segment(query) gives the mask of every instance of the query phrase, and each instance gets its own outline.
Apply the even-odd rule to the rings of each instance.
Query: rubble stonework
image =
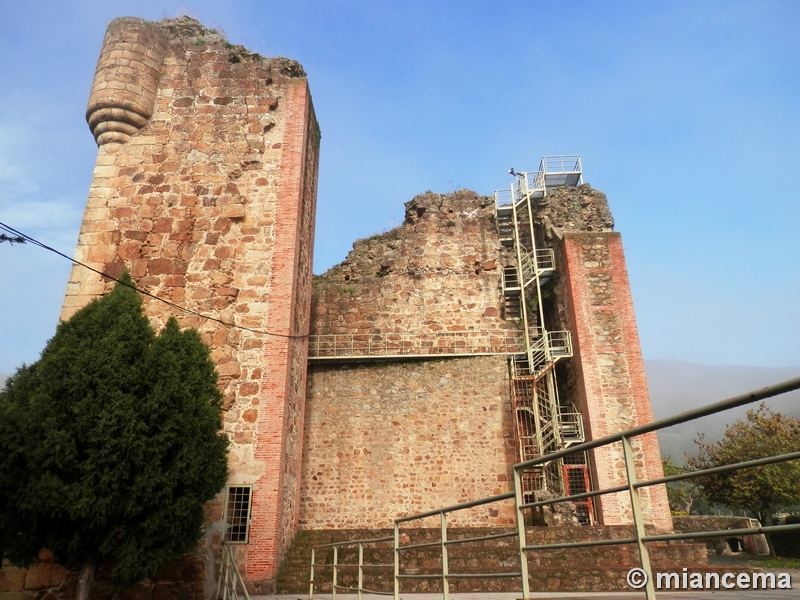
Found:
[[[565,231],[599,232],[613,232],[614,222],[605,194],[599,190],[595,190],[588,184],[582,184],[575,187],[567,186],[556,188],[549,191],[546,196],[537,202],[534,218],[541,226],[547,238],[551,240],[555,237],[561,238]]]
[[[504,356],[481,357],[354,365],[310,365],[309,372],[300,521],[300,529],[341,529],[385,527],[392,519],[511,490],[511,466],[515,461],[507,363]],[[466,513],[454,513],[448,521],[457,526],[507,526],[514,523],[513,505],[487,505]]]
[[[407,203],[404,224],[387,232],[357,241],[345,261],[314,279],[314,297],[312,301],[312,334],[417,333],[422,334],[475,331],[518,331],[518,324],[502,319],[501,272],[505,264],[514,264],[516,259],[499,245],[495,231],[493,199],[464,189],[450,194],[424,193]]]

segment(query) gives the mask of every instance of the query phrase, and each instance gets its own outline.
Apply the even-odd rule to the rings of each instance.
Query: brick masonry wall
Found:
[[[511,466],[515,461],[506,358],[502,356],[479,357],[379,364],[313,365],[309,371],[300,520],[301,529],[384,528],[395,518],[508,491],[511,485]],[[454,526],[495,526],[513,524],[512,504],[484,506],[455,516]]]
[[[595,439],[653,421],[620,234],[612,232],[576,233],[565,232],[559,244],[560,267],[565,276],[562,287],[564,312],[563,317],[574,336],[575,355],[567,365],[579,410],[583,413],[589,439]],[[623,484],[626,478],[621,445],[596,449],[592,454],[592,476],[599,489]],[[662,476],[659,447],[654,433],[632,440],[638,477],[642,479]],[[671,529],[672,525],[665,487],[658,486],[642,490],[643,507],[647,520],[660,529]],[[605,526],[631,523],[630,501],[623,493],[602,497],[598,503],[601,521]]]
[[[118,276],[126,268],[142,289],[198,312],[254,329],[301,336],[308,330],[319,136],[304,71],[296,62],[285,59],[264,59],[228,42],[189,17],[153,23],[127,18],[111,22],[101,54],[86,116],[100,146],[75,258],[99,270]],[[246,562],[247,577],[254,583],[271,581],[296,523],[307,341],[243,331],[187,314],[145,296],[145,310],[157,328],[174,315],[182,327],[196,327],[211,350],[225,398],[225,428],[231,440],[230,483],[254,484],[254,522]],[[72,268],[61,315],[63,320],[111,287],[111,283],[81,266]],[[210,518],[219,518],[218,505]]]

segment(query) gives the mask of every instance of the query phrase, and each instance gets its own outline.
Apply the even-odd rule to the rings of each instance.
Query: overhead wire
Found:
[[[308,338],[310,334],[296,335],[283,334],[251,328],[207,315],[180,305],[123,281],[109,274],[94,268],[71,257],[0,221],[0,228],[15,236],[51,252],[76,264],[117,283],[133,289],[143,295],[161,302],[171,307],[192,315],[230,327],[268,336],[292,339],[299,339]]]

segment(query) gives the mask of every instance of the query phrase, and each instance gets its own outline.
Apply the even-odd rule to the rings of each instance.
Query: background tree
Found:
[[[672,513],[678,515],[691,515],[692,509],[703,503],[703,490],[690,479],[679,481],[666,484],[669,504]],[[671,476],[681,474],[688,470],[684,467],[678,467],[670,456],[664,456],[662,459],[662,466],[665,476]]]
[[[693,469],[703,469],[797,451],[800,447],[800,420],[777,413],[773,413],[762,403],[757,410],[748,411],[746,420],[733,423],[727,427],[722,439],[715,443],[706,443],[701,435],[697,441],[699,454],[686,460]],[[775,511],[789,508],[800,504],[800,461],[796,460],[782,463],[735,471],[697,479],[710,501],[732,508],[747,509],[759,515],[762,521]]]
[[[110,563],[112,579],[119,587],[128,587],[148,577],[172,559],[192,549],[202,536],[203,504],[220,492],[227,478],[227,437],[223,436],[217,376],[208,351],[194,330],[181,331],[173,318],[157,336],[143,313],[138,292],[120,284],[111,293],[85,307],[59,326],[37,362],[16,371],[0,394],[0,553],[18,566],[28,566],[43,547],[52,551],[64,566],[81,565],[77,600],[87,598],[97,564]]]

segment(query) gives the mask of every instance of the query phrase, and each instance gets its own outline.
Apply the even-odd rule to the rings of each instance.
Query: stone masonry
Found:
[[[395,516],[424,511],[509,490],[510,466],[515,460],[507,367],[503,355],[483,358],[449,359],[431,364],[412,360],[399,363],[327,365],[310,364],[307,402],[300,526],[305,529],[382,527],[384,513]],[[503,319],[501,270],[517,260],[501,246],[493,221],[493,200],[465,190],[449,195],[426,193],[408,202],[403,226],[356,243],[345,261],[314,280],[311,334],[385,335],[394,332],[467,334],[484,330],[517,332],[519,321]],[[587,185],[553,189],[536,207],[534,218],[539,242],[555,248],[558,274],[553,294],[544,299],[547,329],[572,331],[576,357],[558,364],[561,399],[575,403],[584,416],[588,439],[595,439],[651,421],[652,416],[621,243],[605,195]],[[620,450],[600,449],[589,455],[591,478],[595,487],[608,487],[625,482]],[[649,522],[662,531],[672,527],[664,488],[643,490],[643,509]],[[639,477],[656,477],[662,475],[656,436],[634,441]],[[631,524],[630,502],[620,494],[600,500],[597,517],[603,525]],[[461,526],[502,526],[510,516],[500,512],[492,516],[469,514]],[[463,433],[473,440],[474,448],[458,442]],[[487,443],[488,431],[500,436]]]
[[[230,464],[232,484],[253,484],[253,523],[244,559],[246,577],[257,589],[262,581],[268,586],[292,538],[299,513],[298,504],[308,324],[310,301],[319,133],[304,72],[298,63],[285,59],[265,59],[226,42],[222,36],[187,17],[154,23],[128,17],[111,22],[104,40],[87,110],[87,120],[100,148],[75,258],[98,270],[117,276],[127,268],[140,288],[191,310],[256,331],[227,327],[144,296],[146,312],[157,327],[173,314],[183,327],[196,327],[211,349],[225,397],[225,428],[232,441]],[[73,267],[61,315],[64,320],[91,299],[106,292],[113,283],[82,267]],[[219,506],[210,517],[219,521]]]
[[[510,466],[515,460],[506,356],[341,365],[309,365],[300,525],[303,529],[384,527],[392,518],[510,490]],[[312,312],[312,334],[373,334],[378,337],[393,333],[459,336],[485,332],[517,338],[519,323],[502,319],[501,270],[514,259],[500,246],[495,233],[493,200],[465,190],[449,194],[422,193],[407,204],[403,226],[358,242],[344,262],[315,279]],[[514,515],[493,509],[460,517],[467,526],[508,525]]]

